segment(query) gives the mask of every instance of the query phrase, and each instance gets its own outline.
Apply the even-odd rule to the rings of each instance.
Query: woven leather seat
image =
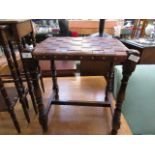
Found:
[[[103,56],[107,55],[112,56],[126,57],[126,53],[124,51],[128,50],[127,49],[123,44],[116,39],[108,38],[110,39],[97,37],[93,38],[89,37],[79,37],[75,38],[71,37],[49,37],[44,41],[37,45],[33,52],[34,57],[40,58],[38,57],[44,55],[45,59],[50,59],[47,57],[57,56],[61,56],[61,59],[64,55],[64,60],[66,56],[70,57],[73,59],[74,57],[77,58],[77,56]]]

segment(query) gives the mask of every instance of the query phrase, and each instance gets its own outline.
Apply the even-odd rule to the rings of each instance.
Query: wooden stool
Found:
[[[5,55],[7,60],[10,71],[13,79],[12,82],[14,82],[17,90],[18,95],[20,102],[22,105],[25,116],[29,124],[30,120],[30,118],[28,112],[28,101],[26,95],[27,97],[27,94],[25,90],[25,88],[23,84],[23,82],[18,69],[15,66],[15,62],[14,64],[13,59],[11,55],[11,50],[10,50],[8,41],[5,34],[3,30],[7,27],[4,26],[1,26],[0,29],[0,40],[2,47],[3,45],[4,53]],[[8,82],[7,80],[6,82]]]
[[[26,69],[24,65],[23,60],[21,56],[21,53],[22,49],[26,47],[26,41],[25,37],[27,37],[27,41],[29,39],[30,42],[35,46],[35,40],[33,31],[32,24],[30,20],[10,21],[5,21],[7,20],[1,21],[0,19],[0,24],[7,24],[7,26],[1,26],[1,28],[0,28],[3,38],[4,41],[2,42],[6,42],[8,44],[11,51],[10,53],[16,69],[16,71],[18,75],[20,81],[22,84],[22,80],[27,82],[28,86],[29,93],[31,97],[34,109],[37,114],[36,100],[35,97],[33,93],[33,90],[30,78],[29,77],[29,73]],[[19,51],[20,56],[23,67],[24,73],[21,73],[21,72],[18,65],[15,53],[14,46],[17,44]],[[40,74],[38,74],[38,77],[40,77],[42,88],[44,92],[44,87],[42,75]],[[1,75],[4,76],[5,78],[7,77],[11,77],[8,75]],[[38,72],[40,73],[40,69],[38,66]],[[11,82],[10,79],[6,82]],[[27,105],[28,107],[28,104]]]
[[[14,41],[17,46],[20,53],[20,55],[21,55],[22,49],[26,47],[26,40],[33,45],[34,48],[36,45],[36,43],[34,31],[33,27],[32,22],[31,20],[0,20],[0,25],[7,25],[8,27],[7,35],[6,36],[9,42],[10,47],[13,52],[13,48],[12,41]],[[41,72],[39,65],[38,64],[39,75],[41,83],[41,85],[44,92],[44,87],[43,80]],[[15,67],[17,67],[15,58],[13,55],[13,58],[15,62]],[[25,74],[26,74],[26,69],[24,65],[24,63],[23,66]],[[23,60],[21,56],[21,58],[22,64],[23,62]]]
[[[111,88],[113,80],[113,69],[116,63],[123,63],[123,77],[120,89],[117,98],[116,107],[113,114],[113,108],[112,111],[113,117],[111,134],[117,134],[119,127],[120,129],[120,124],[121,110],[123,102],[125,96],[125,92],[129,78],[132,73],[135,69],[137,63],[139,59],[139,52],[134,50],[128,50],[118,39],[97,37],[96,38],[82,37],[73,38],[71,37],[50,37],[36,46],[32,52],[32,56],[30,57],[24,58],[27,63],[27,68],[31,71],[31,76],[34,82],[33,83],[39,109],[39,120],[41,124],[44,131],[47,131],[48,127],[48,122],[47,118],[51,105],[68,105],[81,106],[104,107],[108,107],[112,108],[111,103],[112,105],[112,100],[110,96],[114,99],[113,97]],[[56,69],[55,64],[55,60],[66,60],[64,61],[72,60],[95,61],[102,61],[108,63],[108,69],[107,84],[105,92],[105,97],[104,101],[96,102],[91,101],[71,100],[64,101],[59,98],[59,90],[57,80]],[[53,89],[52,96],[50,99],[49,105],[46,110],[44,107],[41,92],[39,88],[39,84],[37,80],[37,74],[34,74],[37,68],[37,64],[38,60],[51,60],[51,75],[53,84],[52,87]],[[30,51],[23,51],[23,56]],[[104,89],[103,92],[104,94]]]

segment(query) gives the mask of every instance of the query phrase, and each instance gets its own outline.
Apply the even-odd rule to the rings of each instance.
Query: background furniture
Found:
[[[139,63],[142,64],[154,64],[155,62],[155,44],[153,45],[142,44],[137,42],[135,41],[137,40],[125,40],[123,39],[121,40],[124,45],[130,49],[135,49],[139,51],[140,53],[140,58],[141,56]]]
[[[144,37],[145,33],[145,29],[147,25],[149,20],[147,19],[135,19],[133,25],[134,25],[132,33],[131,38],[139,38]]]
[[[8,62],[10,57],[8,48],[6,47],[9,45],[11,52],[11,56],[16,70],[19,81],[20,82],[22,87],[24,88],[23,84],[22,83],[21,75],[23,75],[19,70],[19,66],[18,66],[14,50],[14,46],[13,42],[14,40],[15,46],[16,44],[19,51],[20,56],[24,72],[24,75],[25,78],[28,86],[28,90],[31,97],[34,109],[37,114],[36,100],[33,91],[33,89],[30,77],[29,78],[29,74],[24,65],[23,60],[21,56],[21,50],[27,46],[27,39],[33,46],[34,47],[36,45],[33,26],[31,20],[0,20],[0,24],[3,25],[7,24],[6,25],[4,30],[3,28],[2,34],[3,42],[2,40],[3,46],[4,49],[5,47],[5,54],[8,53],[7,57],[6,55]],[[38,77],[39,79],[40,77],[41,85],[44,92],[44,87],[42,75],[40,71],[39,65],[37,71],[39,72]],[[13,66],[9,65],[11,71],[12,73],[13,67]],[[18,84],[17,88],[17,90],[19,86]]]
[[[69,27],[70,31],[74,31],[79,33],[78,34],[82,36],[85,35],[83,36],[88,36],[95,33],[99,32],[99,25],[100,21],[99,19],[97,20],[69,20]],[[114,26],[118,25],[117,24],[117,20],[105,20],[104,28],[104,32],[108,34],[113,35],[114,33]]]
[[[38,43],[46,39],[47,37],[52,36],[58,35],[60,31],[59,24],[57,19],[32,19],[33,22],[36,35],[35,38],[36,36],[36,42]]]
[[[34,29],[33,28],[32,21],[30,20],[0,20],[0,25],[4,25],[8,27],[7,28],[3,29],[3,33],[5,36],[6,40],[8,40],[8,42],[12,51],[12,55],[15,65],[17,71],[18,73],[18,65],[16,63],[16,58],[13,51],[15,51],[14,50],[12,42],[14,41],[15,45],[16,44],[19,51],[20,55],[21,56],[21,50],[24,48],[26,48],[26,41],[30,41],[28,42],[33,45],[33,48],[36,45]],[[41,82],[41,85],[44,91],[44,89],[43,80],[39,66],[38,65],[38,69],[40,73],[39,77]],[[28,83],[28,79],[24,65],[23,66],[23,70],[24,68],[25,76]],[[22,57],[21,57],[21,61],[22,61]],[[10,30],[7,30],[8,29]]]
[[[30,94],[34,108],[35,112],[37,112],[35,100],[35,97],[32,91],[32,85],[30,80],[28,76],[28,74],[24,68],[25,73],[23,73],[23,68],[25,67],[22,68],[22,72],[19,68],[16,56],[16,53],[14,49],[14,45],[12,41],[16,38],[15,37],[14,35],[13,37],[9,30],[12,29],[8,26],[1,26],[0,29],[0,33],[1,33],[0,37],[1,45],[2,45],[4,49],[4,53],[6,57],[10,71],[11,74],[3,74],[2,76],[9,79],[10,80],[4,82],[14,82],[17,90],[18,92],[19,97],[22,104],[25,115],[28,122],[30,122],[30,120],[27,109],[25,107],[29,108],[28,101],[26,95],[27,97],[27,89],[25,89],[25,87],[23,83],[25,81],[27,81],[28,87],[28,91]],[[18,27],[20,27],[20,24],[18,24]],[[13,80],[10,79],[13,78]],[[20,56],[20,51],[19,54]],[[19,36],[15,36],[17,37]],[[26,104],[26,107],[25,106]]]
[[[0,26],[0,42],[3,47],[5,56],[6,56],[6,58],[11,74],[7,75],[1,75],[1,77],[9,77],[13,79],[11,82],[14,82],[18,95],[20,102],[22,105],[23,110],[26,118],[29,124],[30,120],[30,118],[28,112],[28,110],[26,110],[30,107],[28,105],[27,94],[27,90],[26,90],[22,80],[21,75],[19,71],[18,64],[16,60],[16,56],[14,52],[13,47],[11,43],[9,45],[9,42],[7,36],[8,32],[7,34],[7,28],[9,27],[5,26]],[[11,81],[4,81],[7,83]]]

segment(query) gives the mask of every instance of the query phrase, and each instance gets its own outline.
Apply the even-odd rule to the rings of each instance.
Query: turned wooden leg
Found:
[[[19,124],[17,120],[16,115],[14,111],[14,109],[10,109],[8,110],[10,114],[10,115],[16,129],[18,133],[21,133],[21,130]]]
[[[113,88],[114,72],[114,62],[111,62],[110,64],[110,68],[108,74],[106,78],[107,82],[105,96],[105,101],[108,101],[108,92],[112,92]]]
[[[40,77],[40,82],[42,89],[43,92],[45,92],[45,89],[43,79],[41,71],[40,66],[38,66],[39,74],[40,72],[40,76],[39,79]]]
[[[44,105],[43,103],[42,94],[39,83],[38,78],[38,61],[32,58],[23,58],[24,63],[26,66],[30,73],[31,79],[32,79],[32,83],[34,88],[34,92],[36,99],[38,107],[39,115],[39,121],[43,129],[43,131],[47,131],[48,129],[48,124],[47,126],[48,120],[48,118],[46,114],[45,113]],[[22,54],[26,53],[30,53],[30,51],[26,51],[25,49]]]
[[[42,126],[43,130],[46,131],[48,130],[48,124],[47,126],[48,121],[48,117],[45,113],[43,102],[42,97],[42,95],[38,79],[38,72],[36,70],[38,66],[38,64],[36,60],[33,68],[32,66],[31,69],[32,73],[31,71],[31,77],[33,82],[34,90],[34,94],[35,94],[38,106],[39,114],[39,121]]]
[[[54,61],[55,60],[51,60],[51,72],[53,85],[53,89],[55,92],[55,99],[59,99],[59,93],[58,95],[59,91],[59,90],[57,82],[56,68]]]
[[[39,65],[38,64],[38,68],[40,75],[40,82],[42,89],[43,92],[45,92],[45,89],[42,75],[41,70]],[[33,45],[34,48],[36,45],[36,40],[34,34],[34,32],[31,32],[30,34],[31,42]]]
[[[16,57],[16,56],[13,45],[11,41],[9,41],[9,45],[12,57],[14,65],[15,66],[17,75],[18,75],[19,81],[23,89],[23,93],[26,94],[25,89],[25,87],[22,80],[19,67],[18,68],[18,63]],[[27,98],[26,99],[26,106],[29,110],[29,106]]]
[[[10,55],[10,50],[9,45],[8,47],[6,43],[5,45],[3,45],[5,55],[7,59],[8,65],[12,76],[14,80],[17,91],[19,98],[20,102],[22,105],[23,110],[26,118],[27,122],[30,123],[30,119],[27,109],[26,104],[27,106],[27,102],[28,102],[26,97],[24,93],[24,89],[22,85],[21,84],[20,80],[17,73],[16,74],[16,69]]]
[[[32,102],[35,113],[37,114],[38,110],[37,107],[36,103],[37,104],[34,92],[34,90],[31,79],[29,71],[28,72],[27,68],[24,63],[22,57],[23,46],[22,45],[20,40],[18,43],[18,47],[20,54],[23,67],[24,71],[27,84],[28,85],[29,93],[31,97]],[[23,39],[22,37],[22,41],[24,45],[26,44],[25,41],[24,37]],[[18,64],[17,67],[18,69]]]
[[[34,93],[34,89],[31,79],[30,81],[31,77],[30,79],[30,74],[27,70],[26,72],[26,77],[29,90],[29,93],[31,97],[33,107],[36,114],[38,113],[37,103],[36,98]]]
[[[7,106],[8,110],[8,111],[10,114],[11,118],[18,133],[22,132],[20,131],[20,127],[15,114],[14,110],[12,106],[12,104],[7,93],[6,89],[5,88],[2,80],[0,76],[0,92],[2,95]]]
[[[112,125],[112,129],[111,134],[117,134],[118,130],[120,127],[121,122],[120,121],[122,106],[125,96],[125,93],[127,85],[129,78],[134,70],[135,70],[137,62],[138,62],[140,57],[139,56],[139,52],[136,50],[131,50],[127,51],[128,53],[128,57],[126,61],[124,62],[123,67],[123,72],[122,70],[123,77],[121,81],[121,84],[120,89],[118,93],[117,99],[116,106],[114,113]]]

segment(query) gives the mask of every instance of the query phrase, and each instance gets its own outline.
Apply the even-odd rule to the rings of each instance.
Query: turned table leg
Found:
[[[114,64],[113,60],[110,64],[110,68],[108,74],[106,78],[107,82],[105,96],[105,101],[108,101],[108,92],[112,92],[113,88],[114,72]]]
[[[134,70],[135,70],[137,62],[139,61],[139,52],[136,50],[129,50],[128,53],[128,57],[126,61],[124,62],[123,67],[123,72],[122,70],[123,77],[121,81],[121,84],[120,89],[118,93],[117,99],[116,106],[113,117],[112,128],[111,134],[115,135],[116,134],[118,133],[118,130],[120,127],[121,122],[120,121],[122,106],[123,102],[125,98],[125,93],[129,78]]]
[[[9,47],[10,47],[11,54],[15,68],[16,68],[16,72],[18,76],[20,84],[22,85],[24,93],[23,91],[23,93],[26,94],[25,90],[25,86],[24,85],[21,77],[20,72],[18,65],[18,63],[16,57],[15,51],[13,45],[14,44],[10,41],[7,43],[9,43]],[[26,104],[26,105],[29,110],[29,106],[28,101],[27,99]]]
[[[35,67],[33,67],[33,70],[31,67],[31,76],[34,88],[34,93],[36,97],[36,100],[38,105],[39,117],[39,121],[43,129],[44,132],[45,130],[45,133],[48,129],[48,123],[47,125],[48,121],[48,117],[45,113],[45,111],[43,101],[42,94],[39,83],[38,78],[38,74],[35,70]]]
[[[29,124],[30,122],[30,120],[29,113],[28,113],[26,105],[27,105],[28,101],[24,93],[24,89],[20,82],[20,80],[17,73],[16,74],[16,69],[13,62],[11,58],[10,51],[10,49],[8,45],[6,44],[3,45],[5,56],[6,56],[9,68],[14,80],[16,88],[17,88],[17,92],[20,100],[20,102],[22,105],[23,110],[26,118]]]
[[[51,72],[53,85],[53,89],[55,94],[54,98],[55,96],[55,99],[59,99],[59,93],[58,95],[59,91],[57,81],[56,68],[54,60],[51,60]]]
[[[36,104],[36,100],[34,92],[34,90],[31,79],[29,71],[28,72],[27,68],[24,63],[22,57],[22,53],[24,46],[22,46],[21,42],[19,39],[18,43],[17,43],[20,54],[23,67],[25,75],[26,80],[27,82],[29,93],[31,97],[32,102],[35,113],[37,114],[38,110]],[[16,63],[16,67],[19,73],[19,77],[20,75],[20,73],[18,68],[18,64]],[[25,41],[23,37],[23,44],[25,44]],[[16,62],[15,56],[14,57],[14,61]]]
[[[23,54],[28,53],[30,54],[32,52],[24,50],[26,51],[21,52],[23,53],[22,54],[24,64],[27,68],[30,73],[31,78],[34,89],[34,92],[36,99],[38,107],[39,117],[39,121],[42,127],[45,132],[48,130],[48,118],[45,112],[43,101],[42,94],[39,83],[38,78],[38,61],[31,57],[32,58],[25,58]]]
[[[38,64],[38,67],[40,75],[40,82],[43,92],[45,92],[44,82],[43,81],[42,72],[40,66]],[[34,34],[34,32],[31,32],[30,35],[31,41],[33,45],[34,48],[36,45],[36,40]]]

